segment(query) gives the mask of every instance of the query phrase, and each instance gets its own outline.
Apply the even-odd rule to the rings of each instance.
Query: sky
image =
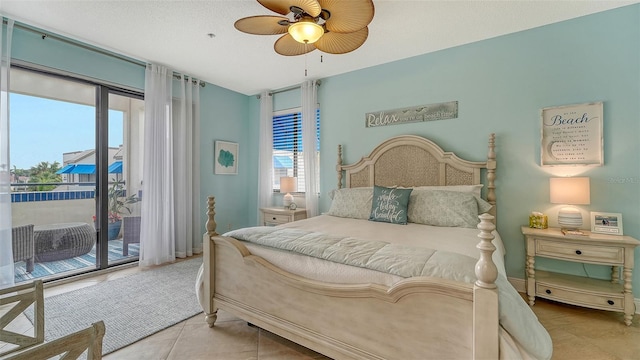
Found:
[[[84,150],[95,149],[95,107],[19,94],[11,93],[10,98],[10,158],[11,168],[28,169],[43,161],[51,163],[56,161],[63,167],[63,153]],[[123,143],[123,112],[109,109],[109,147],[117,147]]]

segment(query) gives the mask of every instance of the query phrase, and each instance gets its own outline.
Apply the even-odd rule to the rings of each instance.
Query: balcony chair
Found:
[[[26,261],[26,272],[31,273],[34,269],[34,260],[35,256],[34,245],[34,227],[33,223],[28,225],[17,226],[12,228],[12,238],[13,256],[14,262],[22,261]]]
[[[123,256],[128,256],[128,245],[134,243],[140,243],[140,228],[141,216],[130,216],[123,218]]]

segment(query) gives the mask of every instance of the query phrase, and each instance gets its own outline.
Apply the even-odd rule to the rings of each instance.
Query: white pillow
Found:
[[[333,194],[331,206],[327,214],[330,215],[340,217],[360,219],[369,219],[372,205],[373,189],[372,187],[361,187],[357,188],[346,188],[335,190],[333,190]]]

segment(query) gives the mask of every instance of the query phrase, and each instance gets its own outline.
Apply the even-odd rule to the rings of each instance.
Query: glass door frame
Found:
[[[95,87],[95,139],[96,163],[95,207],[96,221],[96,261],[95,268],[87,271],[87,272],[109,268],[108,253],[108,196],[109,180],[108,176],[109,156],[109,95],[114,94],[141,100],[145,100],[143,91],[123,88],[110,84],[101,83],[96,80],[85,78],[80,75],[64,73],[48,68],[12,59],[11,67],[19,70],[33,72],[46,76],[58,78],[62,80],[75,82]],[[134,256],[129,260],[118,261],[114,266],[137,261]],[[58,278],[67,277],[63,275]]]
[[[96,228],[97,234],[96,255],[97,269],[105,269],[109,267],[108,254],[108,201],[109,182],[108,178],[109,156],[109,95],[111,94],[144,100],[144,96],[140,93],[136,93],[98,84],[96,91],[96,183]],[[133,259],[120,262],[116,265],[137,260]],[[131,121],[132,114],[129,114],[129,121]]]

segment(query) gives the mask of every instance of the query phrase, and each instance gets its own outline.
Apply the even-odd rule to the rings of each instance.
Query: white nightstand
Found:
[[[262,208],[260,209],[262,216],[261,223],[265,226],[273,226],[299,220],[306,219],[306,209],[300,209],[292,210],[281,208]]]
[[[640,244],[638,240],[628,236],[606,235],[584,231],[584,235],[564,235],[558,228],[535,229],[524,226],[520,229],[526,238],[526,255],[527,293],[530,305],[534,305],[536,296],[575,305],[604,310],[623,312],[625,325],[631,325],[634,312],[634,301],[632,289],[632,273],[634,265],[634,248]],[[535,271],[535,256],[574,262],[612,266],[611,280],[604,280],[544,271]],[[624,268],[620,279],[620,267]]]

